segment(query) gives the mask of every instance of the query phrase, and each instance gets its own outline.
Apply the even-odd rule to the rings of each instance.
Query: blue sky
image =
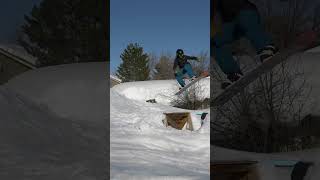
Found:
[[[209,52],[210,44],[210,0],[203,0],[199,1],[191,0],[163,0],[159,1],[155,0],[110,0],[110,70],[114,73],[121,61],[120,55],[129,43],[139,43],[144,49],[145,53],[152,53],[159,55],[162,53],[169,53],[174,54],[176,49],[180,48],[184,49],[186,55],[196,55],[203,51]]]
[[[29,15],[34,5],[42,1],[40,0],[3,0],[1,1],[0,22],[1,26],[0,35],[0,43],[4,43],[11,42],[15,41],[15,40],[17,36],[17,32],[20,28],[20,27],[24,22],[24,16],[25,14]]]

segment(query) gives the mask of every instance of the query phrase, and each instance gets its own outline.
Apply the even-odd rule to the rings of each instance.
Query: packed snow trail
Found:
[[[169,106],[170,94],[177,90],[176,83],[173,81],[151,81],[126,83],[118,85],[111,89],[110,94],[110,113],[111,117],[110,138],[111,174],[111,179],[143,179],[148,180],[157,179],[184,179],[205,180],[209,179],[210,144],[210,115],[208,115],[202,128],[200,130],[200,117],[195,113],[204,112],[209,112],[210,109],[193,111],[180,109]],[[194,131],[182,130],[177,130],[170,127],[166,128],[163,124],[164,112],[187,112],[191,112],[193,121],[198,130]],[[154,97],[159,104],[154,104],[145,102],[146,100]],[[209,87],[210,79],[205,79],[202,83]]]

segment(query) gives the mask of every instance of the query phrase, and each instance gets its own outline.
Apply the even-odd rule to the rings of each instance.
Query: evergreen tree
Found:
[[[39,59],[40,66],[56,65],[56,64],[80,62],[97,61],[106,61],[108,56],[107,43],[108,45],[107,32],[107,13],[105,9],[107,6],[105,1],[97,0],[43,0],[39,6],[34,6],[29,16],[25,15],[25,23],[22,27],[22,33],[18,40],[19,44],[25,48],[27,52]]]
[[[137,81],[141,81],[148,80],[149,78],[149,68],[148,64],[149,58],[147,54],[143,52],[143,48],[136,43],[134,44],[130,43],[121,55],[122,62],[118,68],[116,75],[124,82]]]

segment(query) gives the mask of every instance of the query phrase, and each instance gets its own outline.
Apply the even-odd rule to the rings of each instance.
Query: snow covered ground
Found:
[[[110,141],[111,179],[137,179],[141,180],[164,179],[185,180],[192,179],[196,180],[209,179],[210,145],[210,115],[208,115],[202,128],[199,113],[205,112],[209,113],[209,109],[194,111],[179,109],[170,106],[170,102],[174,97],[174,93],[179,89],[174,79],[166,81],[150,81],[123,83],[112,88],[110,92],[110,121]],[[195,131],[181,130],[177,130],[170,127],[168,128],[164,126],[162,121],[165,117],[163,113],[169,112],[191,112]],[[203,97],[209,97],[210,79],[206,78],[199,83],[205,90]],[[146,103],[147,99],[156,99],[156,104]]]
[[[286,153],[274,153],[268,154],[247,152],[234,150],[213,146],[211,147],[214,161],[242,161],[242,160],[246,161],[250,160],[254,161],[258,161],[257,167],[257,171],[259,174],[259,180],[291,180],[291,175],[292,167],[275,167],[276,163],[282,161],[299,161],[312,162],[315,164],[310,167],[306,175],[305,180],[318,180],[320,176],[320,149],[313,149],[301,151]]]
[[[42,68],[27,72],[10,80],[5,86],[24,96],[31,98],[35,102],[46,105],[52,111],[64,118],[71,118],[81,120],[99,122],[103,116],[103,118],[107,117],[108,112],[106,108],[109,102],[106,101],[107,97],[106,91],[107,87],[107,79],[109,76],[106,71],[107,67],[106,63],[77,63],[79,64],[53,66]]]
[[[107,142],[108,124],[107,96],[106,91],[107,80],[106,67],[106,63],[83,63],[79,64],[64,65],[38,69],[24,73],[6,84],[0,87],[0,179],[21,180],[50,180],[63,179],[86,180],[105,180],[108,174]]]

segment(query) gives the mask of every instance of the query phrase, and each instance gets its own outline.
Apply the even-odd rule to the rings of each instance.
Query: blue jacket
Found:
[[[189,63],[188,60],[195,60],[199,59],[197,57],[184,55],[183,58],[176,57],[174,62],[173,69],[174,71],[178,65],[180,67],[178,68],[183,68],[185,64]]]

